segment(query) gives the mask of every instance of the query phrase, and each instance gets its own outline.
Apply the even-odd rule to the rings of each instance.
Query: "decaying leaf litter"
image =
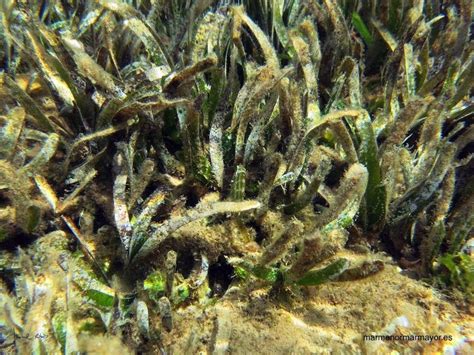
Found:
[[[455,337],[451,342],[433,344],[413,343],[412,349],[460,349],[468,345],[469,323],[453,309],[443,311],[441,295],[455,301],[459,312],[471,313],[474,292],[472,166],[473,119],[472,80],[474,57],[471,37],[472,7],[470,2],[409,1],[264,0],[254,1],[54,1],[48,2],[3,0],[1,13],[0,162],[1,322],[2,348],[38,354],[107,351],[153,352],[194,351],[245,353],[246,346],[231,323],[246,320],[250,330],[259,316],[290,331],[302,323],[280,320],[281,309],[294,317],[304,308],[308,319],[313,304],[324,304],[331,291],[354,295],[360,292],[383,308],[367,289],[385,279],[387,295],[397,289],[388,279],[399,280],[439,311],[438,319],[424,332],[447,331]],[[361,335],[383,329],[380,324],[356,328],[347,322],[355,338],[338,340],[331,349],[372,352],[400,349],[399,345],[362,343]],[[312,344],[278,344],[279,351],[324,351],[315,338]],[[202,317],[201,336],[182,328],[190,315]],[[413,319],[414,309],[391,315],[399,319]],[[386,327],[403,332],[405,320]],[[396,262],[414,281],[398,274]],[[418,300],[407,294],[399,303]],[[247,335],[249,340],[262,342],[263,337]],[[241,314],[228,307],[250,310]],[[335,323],[341,315],[332,310]],[[424,290],[421,281],[433,288]]]

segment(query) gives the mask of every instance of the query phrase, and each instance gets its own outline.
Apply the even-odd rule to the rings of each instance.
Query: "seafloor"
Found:
[[[474,348],[472,343],[474,320],[470,312],[461,311],[427,285],[403,275],[400,269],[385,256],[373,254],[371,257],[384,259],[388,264],[384,271],[366,279],[344,283],[334,283],[305,289],[299,294],[289,293],[278,300],[271,299],[262,289],[249,291],[244,288],[234,287],[212,307],[202,308],[195,305],[176,311],[175,329],[166,335],[162,342],[175,354],[354,354],[358,353],[373,354],[411,354],[415,353],[432,354],[471,354]],[[452,336],[452,340],[370,341],[363,338],[370,335],[387,335],[400,336],[427,335]],[[354,261],[368,256],[348,252],[343,255]]]

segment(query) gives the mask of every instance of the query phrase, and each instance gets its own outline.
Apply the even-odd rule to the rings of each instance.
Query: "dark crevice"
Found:
[[[218,297],[224,295],[229,287],[231,282],[234,274],[234,270],[233,266],[228,263],[225,256],[221,255],[216,263],[210,265],[208,274],[209,280],[209,286],[211,290],[211,294],[214,298],[216,296]]]
[[[34,234],[28,234],[18,230],[17,229],[11,237],[4,241],[0,243],[0,249],[6,251],[15,251],[19,247],[26,248],[32,244],[36,240],[38,236]]]
[[[267,238],[267,236],[263,231],[260,225],[254,221],[252,221],[248,223],[247,226],[254,229],[256,233],[255,242],[260,245],[262,245],[263,241]]]
[[[188,250],[184,252],[178,253],[177,262],[177,266],[176,271],[181,274],[184,278],[188,278],[190,275],[192,271],[195,261],[192,252]]]
[[[318,194],[313,198],[312,202],[313,208],[314,206],[315,211],[317,211],[321,210],[321,206],[325,208],[329,208],[330,206],[328,202],[319,194]]]
[[[200,196],[197,190],[193,188],[189,188],[186,195],[186,207],[194,207],[198,204],[200,200]]]
[[[341,181],[341,179],[348,167],[348,163],[347,162],[343,162],[339,163],[335,162],[332,166],[330,171],[326,177],[325,182],[328,187],[333,188],[338,185]]]
[[[99,208],[96,208],[94,212],[93,225],[93,229],[96,233],[97,231],[97,230],[106,225],[108,225],[108,219],[106,216],[105,212],[102,208],[98,207]]]

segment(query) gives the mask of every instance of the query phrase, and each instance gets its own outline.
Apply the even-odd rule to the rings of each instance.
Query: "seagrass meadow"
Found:
[[[473,2],[461,0],[0,0],[0,354],[466,354],[474,352],[474,98]]]

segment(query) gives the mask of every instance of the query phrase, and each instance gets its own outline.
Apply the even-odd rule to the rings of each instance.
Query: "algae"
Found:
[[[173,0],[56,1],[0,0],[0,353],[207,353],[264,354],[425,352],[468,353],[472,345],[474,286],[473,238],[473,80],[472,5],[470,1],[298,0],[187,1]],[[401,342],[366,340],[370,335],[411,335],[446,335],[442,340]]]

